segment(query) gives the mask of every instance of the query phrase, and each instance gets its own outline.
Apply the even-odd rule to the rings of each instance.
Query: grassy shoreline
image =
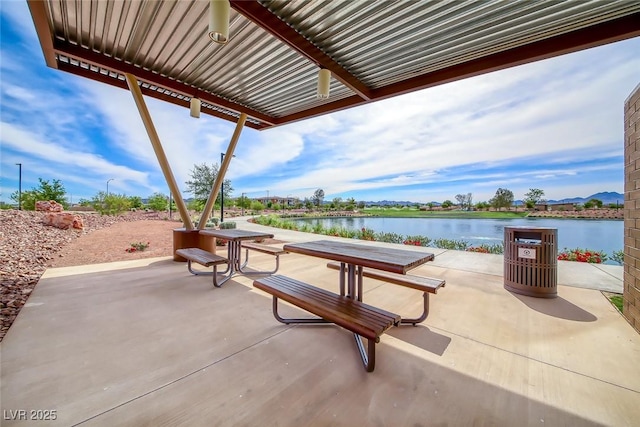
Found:
[[[502,212],[496,211],[462,211],[458,210],[444,211],[422,211],[415,209],[404,209],[392,208],[384,209],[377,208],[373,209],[366,209],[362,212],[368,216],[392,217],[413,218],[454,218],[471,219],[475,218],[490,219],[501,219],[524,218],[528,216],[530,212],[524,211],[517,212],[513,211],[506,211]]]

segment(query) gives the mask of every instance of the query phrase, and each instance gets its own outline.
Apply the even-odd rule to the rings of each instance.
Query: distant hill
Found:
[[[614,192],[602,192],[591,195],[585,198],[578,197],[561,199],[559,200],[548,200],[548,203],[577,203],[582,204],[592,199],[596,199],[602,201],[604,205],[613,204],[617,203],[623,206],[624,200],[624,195],[620,193]]]
[[[604,205],[619,203],[622,207],[624,200],[624,195],[616,192],[600,192],[584,198],[580,197],[566,198],[558,200],[547,200],[547,203],[551,204],[562,203],[571,203],[582,204],[592,199],[597,199],[602,201]],[[368,201],[364,202],[366,206],[393,206],[398,205],[403,206],[424,205],[424,204],[415,202],[405,201],[395,201],[384,200],[380,201]],[[515,200],[513,205],[520,206],[525,203],[521,200]],[[441,202],[431,202],[435,206],[440,206]]]

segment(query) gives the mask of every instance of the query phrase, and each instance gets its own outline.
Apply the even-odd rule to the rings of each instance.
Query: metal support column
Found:
[[[194,227],[190,217],[185,203],[172,172],[154,125],[138,84],[136,77],[127,73],[125,75],[128,86],[131,92],[149,137],[157,158],[170,190],[173,196],[182,220],[185,226],[186,230],[192,230]]]
[[[241,113],[234,132],[222,162],[208,199],[206,203],[199,221],[196,227],[201,230],[206,227],[207,220],[211,212],[218,194],[220,190],[229,164],[233,155],[234,151],[247,118],[246,113]]]

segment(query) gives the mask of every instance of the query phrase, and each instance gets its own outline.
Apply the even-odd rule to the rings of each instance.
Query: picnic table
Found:
[[[334,323],[353,332],[356,343],[365,368],[369,372],[373,371],[375,366],[375,345],[386,330],[401,323],[401,316],[364,303],[362,282],[365,268],[401,275],[414,268],[434,259],[434,255],[430,253],[339,241],[322,240],[303,243],[287,244],[282,248],[288,252],[297,253],[340,262],[339,295],[281,275],[272,276],[254,281],[254,286],[273,295],[273,313],[277,320],[283,323]],[[282,299],[320,317],[317,318],[284,318],[278,315],[277,299]],[[434,293],[437,288],[444,285],[444,280],[436,288],[424,291]],[[363,343],[362,338],[368,339],[367,349]]]

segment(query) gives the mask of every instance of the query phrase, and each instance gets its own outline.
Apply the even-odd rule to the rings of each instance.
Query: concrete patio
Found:
[[[413,273],[446,279],[448,285],[432,298],[430,315],[422,325],[393,328],[378,343],[376,369],[368,374],[363,370],[351,333],[334,326],[285,326],[271,316],[271,297],[253,288],[251,279],[238,276],[219,289],[213,289],[210,277],[189,275],[185,265],[163,258],[47,270],[1,344],[2,425],[131,425],[247,426],[360,425],[416,426],[421,425],[637,425],[640,415],[640,363],[623,363],[632,360],[640,362],[640,337],[602,294],[602,290],[622,292],[622,267],[559,262],[558,299],[540,299],[513,294],[503,289],[502,256],[432,249],[414,248],[435,252],[435,261],[415,269]],[[365,278],[365,302],[407,316],[419,314],[422,305],[419,292]],[[335,291],[338,273],[326,268],[322,259],[290,254],[281,258],[280,273]],[[273,230],[276,238],[290,242],[328,238],[319,235]],[[274,263],[271,255],[252,254],[252,266],[268,268]],[[56,421],[32,421],[31,415],[43,415],[55,410]],[[263,227],[239,220],[239,228],[256,229]],[[286,307],[284,315],[299,310]]]

